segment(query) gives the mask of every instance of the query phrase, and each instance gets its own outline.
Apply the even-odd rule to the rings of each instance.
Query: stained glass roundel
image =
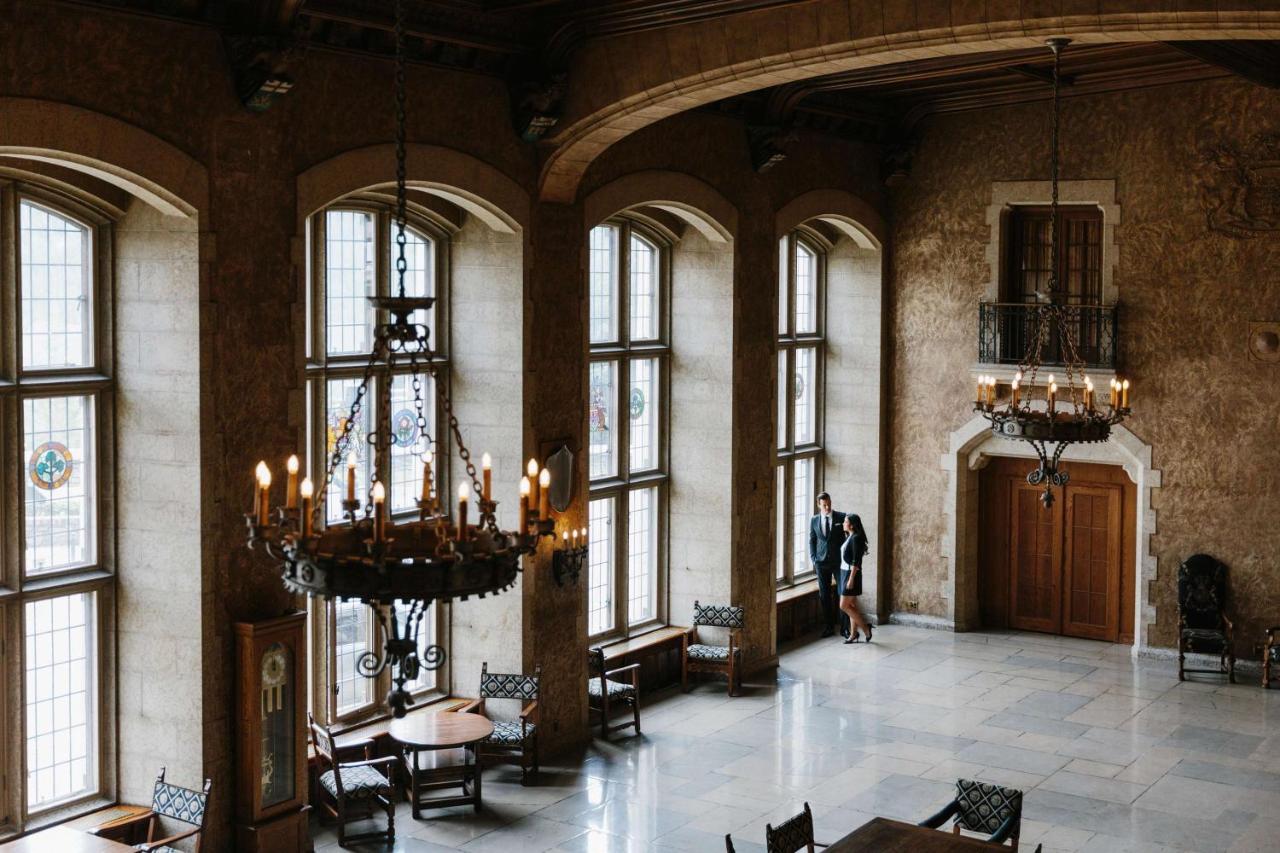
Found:
[[[73,473],[73,461],[71,452],[63,443],[50,441],[38,446],[30,457],[28,464],[28,473],[33,485],[43,490],[55,490],[66,484]]]

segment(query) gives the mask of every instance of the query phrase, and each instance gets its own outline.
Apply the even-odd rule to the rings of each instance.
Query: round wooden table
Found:
[[[472,804],[478,813],[481,809],[482,766],[475,745],[490,736],[494,730],[493,722],[480,714],[449,712],[416,712],[390,722],[389,736],[400,745],[406,773],[410,781],[410,799],[413,817],[419,819],[421,808]],[[462,764],[428,767],[420,767],[419,755],[423,752],[459,748],[466,750]],[[450,788],[461,785],[461,795],[428,795],[442,788]]]

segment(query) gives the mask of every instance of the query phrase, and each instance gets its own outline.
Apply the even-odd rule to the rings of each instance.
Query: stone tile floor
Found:
[[[486,770],[483,814],[468,807],[437,810],[417,822],[403,803],[397,811],[397,851],[674,851],[722,851],[724,833],[731,832],[739,852],[763,851],[764,827],[812,804],[819,842],[837,839],[877,814],[917,822],[948,802],[957,776],[983,779],[1025,791],[1022,850],[1130,853],[1280,851],[1280,693],[1209,677],[1179,684],[1172,663],[1133,660],[1126,646],[1024,633],[946,633],[890,625],[876,630],[874,644],[846,646],[830,638],[785,649],[776,683],[747,683],[740,698],[726,698],[723,682],[703,682],[687,696],[671,690],[649,699],[642,716],[643,737],[620,733],[613,742],[596,741],[579,760],[544,767],[536,783],[522,788],[515,767]],[[337,850],[334,828],[312,824],[317,850]]]

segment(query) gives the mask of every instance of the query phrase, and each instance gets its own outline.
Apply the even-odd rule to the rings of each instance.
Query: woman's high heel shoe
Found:
[[[870,643],[872,639],[872,629],[870,625],[868,625],[867,630],[866,643]]]
[[[856,643],[860,641],[860,632],[854,630],[848,638],[844,640],[844,644],[851,644]]]

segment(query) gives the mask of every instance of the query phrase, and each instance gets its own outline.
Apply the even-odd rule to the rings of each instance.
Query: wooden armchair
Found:
[[[728,679],[728,694],[733,697],[740,686],[741,672],[741,642],[740,633],[744,626],[744,610],[740,607],[729,605],[701,605],[695,600],[693,626],[682,639],[682,690],[688,692],[688,677],[691,672],[724,673]],[[714,645],[703,643],[699,636],[699,627],[725,628],[728,632],[728,645]]]
[[[136,851],[153,851],[157,853],[180,853],[171,844],[194,837],[193,853],[199,853],[211,786],[211,780],[206,779],[200,791],[179,787],[165,781],[166,768],[161,767],[153,791],[151,811],[140,814],[127,820],[111,824],[114,831],[123,831],[125,827],[147,822],[147,842],[133,846]],[[169,820],[188,828],[159,838],[156,833],[168,830],[161,823]]]
[[[1179,681],[1185,680],[1185,673],[1200,673],[1227,674],[1230,683],[1235,683],[1235,663],[1233,625],[1225,611],[1226,589],[1226,565],[1207,555],[1197,553],[1183,562],[1178,574],[1179,636]],[[1219,655],[1220,663],[1218,669],[1190,669],[1185,666],[1186,652],[1214,654]]]
[[[988,841],[1001,845],[1007,840],[1012,840],[1012,850],[1017,850],[1020,835],[1023,794],[1020,790],[1002,787],[983,782],[963,779],[957,779],[955,799],[936,814],[918,825],[938,829],[949,819],[954,819],[953,834],[959,834],[961,829],[988,834]]]
[[[588,650],[588,711],[600,714],[601,738],[608,739],[610,732],[634,726],[636,733],[640,733],[639,684],[639,664],[635,663],[607,671],[603,648],[596,647]],[[616,706],[630,706],[634,715],[632,721],[610,725],[611,710]],[[629,675],[626,681],[619,679],[625,674]]]
[[[389,844],[394,842],[395,789],[391,781],[398,758],[394,756],[372,757],[373,741],[368,739],[338,748],[328,727],[318,724],[308,711],[308,722],[316,752],[321,762],[318,797],[322,818],[325,812],[337,820],[339,846],[345,846],[348,842],[374,838],[385,838]],[[346,824],[371,817],[380,809],[387,815],[388,822],[386,831],[371,831],[347,836]],[[338,761],[338,752],[354,750],[363,750],[363,760],[347,762]],[[327,763],[329,770],[322,770]]]
[[[797,853],[802,850],[806,853],[814,853],[815,848],[829,846],[814,841],[814,826],[810,805],[805,801],[803,811],[774,828],[771,824],[766,824],[766,853]]]
[[[521,767],[521,784],[527,784],[530,770],[536,775],[538,771],[537,732],[540,667],[535,667],[534,675],[489,673],[484,661],[480,681],[479,698],[457,709],[461,713],[478,713],[494,721],[494,731],[487,739],[477,744],[477,752],[487,763],[498,762],[515,763]],[[523,706],[516,721],[494,719],[486,711],[486,699],[510,699],[529,703]]]
[[[1273,674],[1273,668],[1280,665],[1280,626],[1274,626],[1266,629],[1266,639],[1262,649],[1262,687],[1270,689],[1273,679],[1279,677]]]

